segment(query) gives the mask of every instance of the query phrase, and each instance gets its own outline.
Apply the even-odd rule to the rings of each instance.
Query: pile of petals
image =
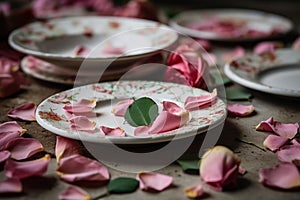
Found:
[[[5,174],[7,178],[4,181],[0,182],[0,193],[15,193],[22,192],[22,186],[21,179],[28,178],[34,176],[41,176],[47,171],[48,165],[50,161],[50,155],[47,154],[40,158],[32,161],[31,157],[37,153],[43,151],[43,147],[41,143],[37,140],[32,138],[28,138],[20,137],[27,131],[14,121],[11,121],[0,124],[0,164],[5,162],[4,166]]]

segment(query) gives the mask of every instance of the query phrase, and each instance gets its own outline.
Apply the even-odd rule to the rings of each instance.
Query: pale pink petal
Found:
[[[185,109],[190,111],[197,110],[199,109],[208,107],[215,103],[217,99],[217,90],[215,89],[214,88],[213,92],[207,95],[201,96],[190,96],[185,100],[184,107]]]
[[[67,188],[59,194],[59,200],[88,200],[92,199],[90,195],[85,191],[79,187],[75,186],[70,186]]]
[[[40,176],[44,174],[47,171],[48,165],[51,159],[49,154],[46,154],[45,156],[41,158],[36,160],[19,162],[11,160],[10,159],[6,161],[6,163],[4,167],[6,176],[12,178],[16,178],[21,179],[33,176]]]
[[[294,49],[300,49],[300,37],[299,37],[293,42],[292,47]]]
[[[202,197],[205,193],[204,192],[203,187],[201,183],[199,183],[191,187],[189,187],[184,189],[185,194],[188,198],[192,198],[193,199]]]
[[[66,157],[61,159],[59,165],[58,169],[57,167],[57,172],[61,179],[68,182],[85,181],[105,181],[109,180],[110,175],[106,167],[100,163],[95,160],[79,155],[74,155],[72,156]]]
[[[7,115],[12,118],[15,119],[17,119],[25,121],[35,121],[36,104],[31,102],[30,103],[26,103],[19,106],[9,111]]]
[[[6,145],[5,149],[11,152],[11,158],[18,160],[20,160],[28,158],[37,153],[43,151],[43,145],[37,140],[33,138],[28,138],[18,137],[20,138],[15,138],[8,142]]]
[[[66,105],[62,108],[66,111],[70,113],[77,114],[83,113],[87,113],[92,112],[96,105],[96,101],[95,99],[91,100],[85,99],[83,99],[78,102],[74,103],[70,105]]]
[[[10,158],[11,153],[9,151],[5,150],[4,151],[0,151],[0,164],[5,161],[9,158]]]
[[[270,135],[264,140],[263,145],[272,151],[276,151],[281,147],[288,143],[289,139],[287,138],[275,135]]]
[[[173,102],[167,101],[163,101],[163,110],[164,110],[172,114],[177,115],[183,115],[181,114],[185,112],[185,110],[177,104]]]
[[[300,176],[299,172],[297,168],[294,164],[290,163],[281,163],[279,164],[273,168],[268,168],[260,169],[259,174],[259,182],[260,182],[267,186],[272,187],[284,189],[291,189],[300,187]]]
[[[21,135],[27,131],[27,130],[22,128],[16,121],[11,121],[7,122],[0,124],[0,134],[6,132],[19,132],[20,134]]]
[[[125,50],[127,50],[123,47],[118,47],[109,46],[105,47],[102,51],[102,53],[107,54],[117,55],[125,53]]]
[[[1,133],[0,136],[0,151],[4,150],[6,146],[7,143],[15,138],[16,138],[20,137],[20,133],[18,132],[3,132],[5,133]]]
[[[55,153],[57,162],[59,162],[62,158],[70,156],[81,153],[81,150],[79,145],[77,141],[72,139],[67,138],[60,136],[56,136],[56,142]]]
[[[158,173],[152,173],[142,172],[137,175],[137,180],[139,180],[140,184],[140,189],[147,191],[157,191],[159,192],[164,190],[171,186],[173,182],[173,177]]]
[[[300,143],[299,139],[293,139],[291,142],[292,145],[300,145]]]
[[[252,105],[233,104],[229,104],[228,103],[227,108],[229,115],[242,117],[251,115],[252,114],[254,110],[254,106]]]
[[[215,190],[220,191],[226,188],[235,188],[237,185],[237,178],[239,171],[240,159],[229,149],[223,146],[215,146],[215,147],[207,151],[202,157],[200,165],[200,175],[203,180],[210,186]]]
[[[149,130],[151,126],[139,126],[135,128],[134,133],[135,136],[145,136],[149,135]]]
[[[112,112],[114,115],[123,117],[125,115],[127,108],[135,101],[132,99],[128,99],[123,101],[118,102],[112,110]]]
[[[19,179],[11,178],[7,178],[7,179],[1,182],[0,183],[0,194],[5,193],[19,193],[23,191],[21,190],[23,190],[21,181]]]
[[[125,131],[119,127],[113,128],[105,126],[101,126],[99,127],[101,132],[102,134],[103,132],[103,135],[107,136],[111,136],[124,137],[125,135]]]
[[[283,147],[276,153],[276,154],[279,160],[283,162],[289,162],[294,164],[299,167],[300,167],[300,145],[287,145]]]
[[[273,42],[267,41],[269,42],[262,42],[257,44],[254,48],[254,53],[259,55],[262,54],[271,52],[276,51],[274,50],[281,47],[284,45],[280,42]]]
[[[85,131],[89,132],[90,131],[94,131],[95,129],[96,123],[90,120],[85,116],[74,116],[69,119],[70,123],[72,129],[79,131]]]
[[[270,117],[270,118],[264,121],[262,121],[256,126],[256,130],[258,131],[262,131],[273,132],[274,127],[273,129],[274,120],[273,117]]]
[[[235,49],[230,52],[224,54],[223,56],[223,60],[227,62],[232,62],[230,61],[235,60],[242,57],[246,54],[246,50],[242,47],[239,46],[235,48]]]
[[[89,54],[90,52],[90,50],[84,46],[82,45],[77,45],[74,50],[74,54],[77,56],[85,56]]]

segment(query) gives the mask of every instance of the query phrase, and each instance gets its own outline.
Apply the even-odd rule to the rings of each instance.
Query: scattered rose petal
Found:
[[[289,139],[287,138],[275,135],[270,135],[264,140],[263,144],[264,146],[272,151],[276,151],[281,147],[285,145],[287,142],[288,144]]]
[[[135,101],[132,99],[128,99],[123,101],[118,102],[112,110],[112,112],[114,115],[123,117],[125,115],[127,108]]]
[[[292,48],[298,50],[296,49],[300,49],[300,37],[299,37],[293,42],[292,47]]]
[[[6,132],[19,132],[20,136],[21,135],[27,131],[27,130],[22,128],[16,121],[11,121],[7,122],[0,124],[0,134]]]
[[[5,161],[9,158],[10,158],[11,153],[9,151],[5,150],[4,151],[0,151],[0,164]]]
[[[142,172],[137,175],[137,180],[139,180],[140,184],[140,189],[147,191],[157,191],[159,192],[164,190],[171,186],[173,182],[173,177],[168,176],[163,174],[157,173],[152,173]]]
[[[19,106],[9,111],[7,115],[12,118],[26,121],[35,121],[36,104],[31,102],[30,103],[26,103]]]
[[[254,48],[254,53],[259,55],[262,54],[271,52],[276,51],[274,50],[281,47],[284,45],[280,42],[273,42],[275,41],[271,42],[270,41],[266,42],[262,42],[257,44]]]
[[[230,61],[235,60],[242,57],[246,54],[246,50],[242,47],[239,46],[237,47],[232,51],[224,54],[223,56],[223,60],[227,62],[232,62]]]
[[[77,45],[74,50],[74,54],[77,56],[85,56],[89,54],[90,50],[84,46],[82,45]]]
[[[73,155],[68,157],[62,158],[60,161],[58,169],[57,167],[57,172],[61,179],[68,182],[85,181],[105,181],[109,180],[109,173],[106,167],[100,163],[96,161],[86,157],[76,154],[78,155]]]
[[[95,99],[91,100],[86,99],[82,99],[78,102],[74,103],[70,105],[66,105],[62,108],[66,111],[70,113],[77,114],[83,113],[87,113],[92,112],[96,105],[96,101]]]
[[[221,191],[225,188],[229,188],[229,189],[237,187],[237,178],[239,170],[240,160],[231,150],[223,146],[215,146],[215,147],[207,151],[202,157],[200,165],[200,175],[203,180],[213,189],[218,190],[216,191]]]
[[[299,167],[300,167],[300,145],[287,145],[283,147],[282,147],[276,154],[279,160],[283,162],[287,162],[292,163]]]
[[[190,96],[185,100],[184,107],[187,110],[191,111],[199,109],[208,107],[215,103],[217,99],[217,90],[215,89],[214,88],[213,92],[207,95],[201,96]]]
[[[0,194],[7,193],[19,193],[23,191],[21,190],[23,190],[21,181],[19,179],[11,178],[7,178],[7,179],[1,182],[0,183]]]
[[[239,165],[238,173],[241,175],[245,175],[247,172],[248,171],[244,168],[240,166]]]
[[[124,137],[125,135],[125,131],[119,127],[115,128],[113,128],[105,126],[100,126],[100,131],[104,134],[102,135],[109,136],[113,136]]]
[[[71,156],[76,154],[80,154],[81,152],[81,150],[77,141],[72,139],[67,138],[60,136],[56,136],[56,142],[55,153],[57,162],[59,163],[60,160],[65,157]]]
[[[90,120],[85,116],[74,116],[69,119],[69,120],[71,124],[71,128],[78,131],[85,131],[89,132],[90,131],[94,131],[95,129],[96,123]]]
[[[229,115],[242,117],[251,115],[252,114],[254,110],[254,106],[252,105],[233,104],[229,104],[228,103],[227,108]]]
[[[6,146],[7,143],[15,138],[21,137],[20,136],[19,132],[3,132],[5,133],[1,133],[0,136],[0,151],[4,150]]]
[[[75,186],[70,186],[67,188],[59,194],[59,200],[88,200],[92,199],[90,195],[85,191],[79,187]]]
[[[44,174],[47,171],[48,165],[51,159],[49,154],[46,154],[45,156],[41,158],[36,160],[19,162],[8,159],[4,167],[6,176],[12,178],[16,178],[21,179],[33,176],[40,176]]]
[[[186,195],[188,198],[192,198],[193,199],[202,197],[205,193],[204,192],[203,187],[201,183],[199,183],[191,187],[185,188],[184,191]]]
[[[294,164],[290,163],[281,163],[279,164],[273,168],[268,168],[260,169],[259,174],[259,182],[260,182],[267,186],[272,187],[284,189],[291,189],[300,187],[300,176],[299,172],[297,168]]]

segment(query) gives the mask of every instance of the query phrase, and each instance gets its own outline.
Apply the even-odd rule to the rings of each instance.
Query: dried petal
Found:
[[[283,137],[275,135],[270,135],[264,140],[263,145],[272,151],[276,151],[281,147],[286,144],[289,140],[288,138]]]
[[[200,167],[200,175],[203,180],[210,186],[215,190],[220,191],[226,188],[235,188],[237,185],[237,178],[239,170],[240,160],[231,150],[223,146],[217,146],[207,151],[202,157]]]
[[[184,191],[187,197],[189,198],[193,198],[193,199],[201,197],[205,194],[203,190],[203,187],[201,183],[199,183],[191,187],[185,188]]]
[[[95,99],[91,100],[85,99],[83,99],[78,102],[74,103],[70,105],[66,105],[62,108],[66,111],[70,113],[77,114],[83,113],[87,113],[92,112],[96,105],[96,101]]]
[[[35,121],[36,104],[31,102],[30,103],[26,103],[19,106],[9,111],[7,115],[12,118],[26,121]]]
[[[79,187],[75,186],[69,186],[68,188],[61,192],[59,196],[59,200],[88,200],[92,199],[90,195],[85,191]]]
[[[125,135],[125,131],[119,127],[115,128],[113,128],[105,126],[100,126],[100,131],[104,134],[102,135],[109,136],[115,136],[124,137]]]
[[[23,188],[22,190],[22,184],[20,180],[19,179],[11,178],[7,178],[7,179],[1,182],[0,183],[0,194],[5,193],[18,193],[22,192]]]
[[[7,122],[0,124],[0,133],[9,132],[19,132],[20,136],[21,135],[27,131],[27,130],[22,128],[16,121],[11,121]]]
[[[0,151],[0,164],[5,161],[10,157],[11,153],[9,151],[5,150],[6,151]]]
[[[173,182],[173,177],[168,176],[163,174],[157,173],[152,173],[142,172],[137,175],[137,180],[139,180],[141,189],[147,191],[157,191],[159,192],[164,190],[171,186]]]
[[[273,42],[275,41],[271,42],[270,41],[266,42],[262,42],[257,44],[254,48],[254,53],[259,55],[262,54],[271,52],[276,51],[274,50],[281,47],[284,45],[280,42]]]
[[[109,173],[106,167],[100,163],[96,161],[86,157],[79,155],[75,155],[67,157],[61,159],[59,165],[58,169],[57,167],[57,172],[61,179],[68,182],[85,181],[105,181],[109,180]]]
[[[228,113],[233,116],[237,116],[241,117],[248,116],[252,114],[254,110],[254,106],[252,105],[233,104],[228,104],[227,107]]]
[[[294,49],[300,49],[300,37],[299,37],[293,42],[292,47]]]
[[[135,101],[132,99],[128,99],[123,101],[118,102],[112,110],[112,112],[114,115],[123,117],[125,115],[127,108]]]
[[[259,131],[264,131],[273,132],[273,127],[274,121],[273,117],[270,117],[270,118],[264,121],[262,121],[256,126],[256,130]]]
[[[279,160],[283,162],[289,162],[294,164],[299,167],[300,167],[300,145],[287,145],[283,147],[276,153],[276,154]]]
[[[60,136],[56,136],[56,142],[55,153],[57,162],[59,163],[60,160],[65,157],[71,156],[76,154],[80,154],[81,152],[80,147],[77,141],[72,139],[67,138]]]
[[[85,116],[74,116],[69,119],[69,120],[71,124],[71,128],[78,131],[85,131],[90,132],[95,130],[96,123],[90,120]]]
[[[242,47],[241,46],[237,46],[233,51],[226,53],[223,55],[223,60],[227,62],[232,62],[230,61],[235,60],[242,57],[246,54],[246,50]]]
[[[0,136],[0,151],[4,150],[6,147],[6,145],[7,143],[15,138],[21,137],[19,136],[19,132],[3,132],[5,133],[1,133]]]
[[[49,154],[46,154],[45,156],[39,159],[30,161],[20,162],[15,161],[11,160],[10,159],[6,161],[6,163],[4,167],[6,176],[12,178],[16,178],[21,179],[33,176],[40,176],[42,175],[47,171],[48,165],[51,159]]]
[[[290,163],[281,163],[279,164],[273,168],[268,168],[260,169],[259,174],[259,182],[263,183],[266,186],[284,189],[289,189],[296,188],[300,187],[300,176],[299,172],[297,168],[294,164]]]
[[[184,107],[187,110],[191,111],[208,107],[215,103],[217,99],[217,90],[215,89],[214,88],[213,92],[207,95],[201,96],[190,96],[185,100]]]

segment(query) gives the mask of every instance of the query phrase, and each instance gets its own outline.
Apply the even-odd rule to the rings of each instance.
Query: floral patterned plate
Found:
[[[299,89],[300,82],[300,51],[291,49],[281,49],[270,53],[259,55],[253,54],[249,54],[241,58],[231,62],[225,65],[224,71],[227,76],[234,81],[246,87],[260,91],[272,94],[290,97],[300,98],[300,87]]]
[[[83,86],[62,92],[49,97],[40,104],[37,109],[36,116],[37,122],[46,129],[56,134],[75,139],[97,143],[106,143],[110,142],[118,144],[137,144],[154,143],[172,140],[175,136],[175,139],[191,136],[204,132],[221,124],[226,119],[226,105],[220,98],[214,104],[209,107],[190,112],[190,119],[188,123],[177,129],[159,134],[144,136],[134,136],[134,128],[124,121],[124,117],[118,117],[112,114],[112,110],[118,101],[133,97],[137,98],[146,96],[152,98],[159,106],[161,111],[161,102],[166,100],[174,102],[183,107],[185,99],[189,96],[207,95],[209,93],[203,90],[178,84],[172,83],[148,81],[119,81],[117,82],[107,82]],[[63,109],[64,105],[80,101],[82,98],[89,99],[97,99],[97,105],[93,111],[94,115],[89,117],[90,120],[96,123],[96,131],[92,132],[76,131],[70,128],[70,124],[68,121],[68,115]],[[126,133],[125,137],[102,136],[99,129],[100,126],[117,127],[121,127]]]

